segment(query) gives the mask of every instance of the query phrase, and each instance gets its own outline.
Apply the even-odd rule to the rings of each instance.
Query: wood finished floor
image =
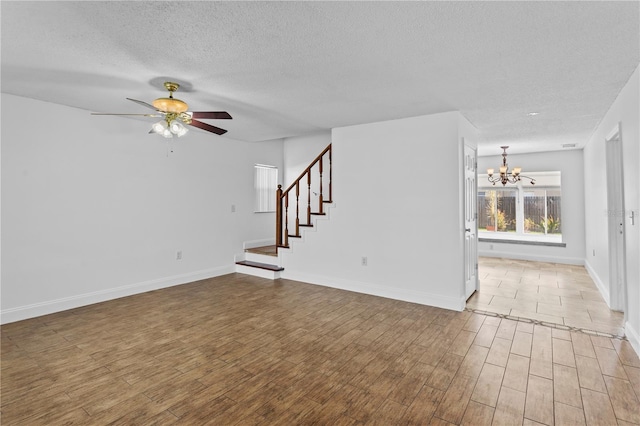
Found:
[[[477,310],[537,320],[554,324],[558,324],[580,329],[591,330],[620,336],[624,336],[624,314],[610,310],[584,266],[480,257],[479,262],[479,273],[480,289],[467,301],[467,307]]]
[[[456,312],[285,280],[274,281],[238,274],[228,275],[1,326],[1,424],[6,425],[116,424],[173,425],[311,425],[490,424],[499,425],[619,425],[640,424],[640,361],[627,341],[584,334],[468,312]]]

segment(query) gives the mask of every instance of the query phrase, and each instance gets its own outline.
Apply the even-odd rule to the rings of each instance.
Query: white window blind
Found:
[[[255,177],[254,183],[255,193],[255,212],[275,212],[276,208],[277,173],[277,168],[274,166],[256,164],[254,169]]]

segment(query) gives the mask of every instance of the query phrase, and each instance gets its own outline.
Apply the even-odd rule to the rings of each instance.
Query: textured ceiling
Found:
[[[342,126],[456,110],[461,111],[481,132],[480,154],[499,153],[499,145],[508,144],[512,153],[559,149],[564,142],[582,147],[640,62],[640,2],[626,2],[483,2],[64,2],[1,1],[1,91],[97,112],[148,112],[125,97],[149,101],[166,94],[161,83],[168,78],[185,84],[175,96],[188,102],[192,110],[227,110],[235,120],[211,122],[229,130],[228,137],[252,142],[305,134]],[[141,122],[141,133],[150,126]]]

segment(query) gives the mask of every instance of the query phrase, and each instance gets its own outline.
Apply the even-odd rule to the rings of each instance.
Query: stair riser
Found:
[[[244,260],[270,264],[274,264],[280,266],[279,263],[279,258],[274,256],[264,255],[259,254],[255,253],[245,252],[244,255]]]
[[[236,265],[236,272],[259,277],[269,279],[275,280],[280,278],[280,271],[271,271],[259,268],[251,267],[243,265]]]

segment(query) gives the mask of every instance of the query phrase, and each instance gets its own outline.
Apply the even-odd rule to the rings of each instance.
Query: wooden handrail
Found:
[[[331,147],[332,145],[330,143],[310,164],[300,175],[287,189],[282,192],[288,192],[295,186],[297,182],[303,179],[305,175],[309,172],[314,165],[320,161],[320,160],[326,153],[331,151]]]
[[[299,176],[286,190],[282,190],[282,185],[278,185],[276,193],[276,247],[289,247],[288,241],[289,237],[301,237],[299,230],[301,226],[312,226],[311,221],[312,214],[324,214],[324,202],[332,202],[331,144],[321,152]],[[312,170],[316,164],[318,164],[319,174],[319,201],[318,212],[311,212],[311,198]],[[305,177],[307,178],[305,187],[307,192],[306,224],[300,224],[300,210],[299,205],[300,199],[300,183]],[[295,218],[295,234],[289,234],[289,194],[295,187],[295,201],[296,205]],[[329,180],[328,184],[329,194],[328,200],[326,200],[323,194],[323,157],[328,153]]]

